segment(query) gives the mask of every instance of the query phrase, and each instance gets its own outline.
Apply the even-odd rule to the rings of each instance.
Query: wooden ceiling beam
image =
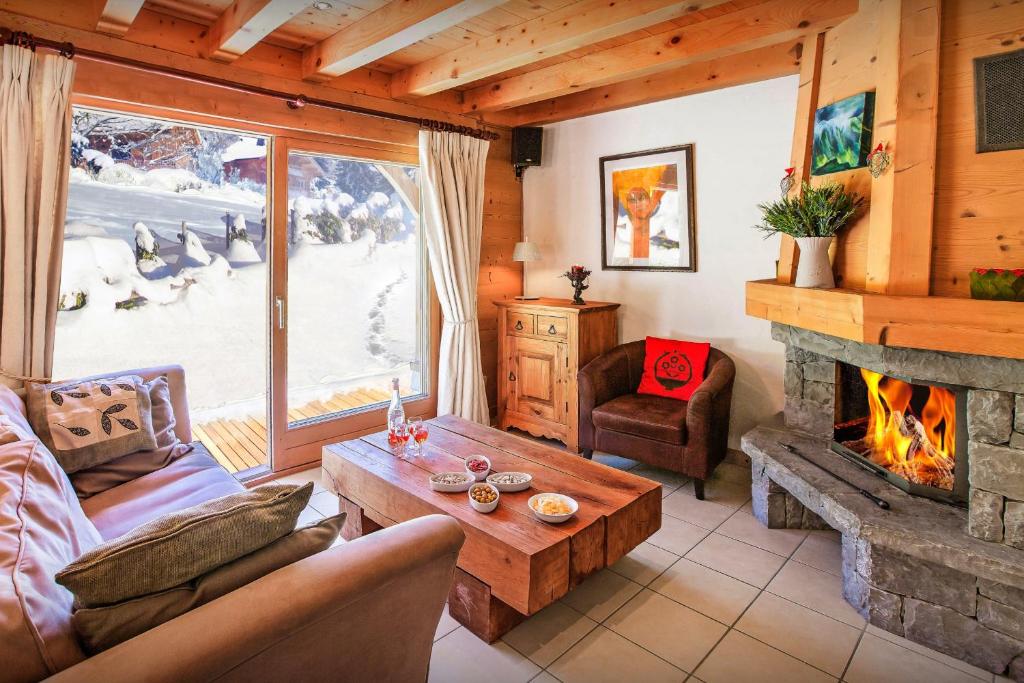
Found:
[[[723,57],[790,40],[797,40],[806,34],[824,31],[857,12],[858,0],[771,0],[764,3],[674,30],[665,32],[481,87],[464,92],[463,112],[489,111],[521,106],[594,88],[638,78],[695,63]]]
[[[627,2],[612,0],[579,0],[560,9],[517,25],[513,25],[454,50],[402,70],[392,77],[391,92],[394,98],[425,96],[460,86],[541,60],[648,27],[721,4],[726,0],[706,0],[702,2],[670,0],[634,0]]]
[[[303,51],[303,77],[312,80],[323,80],[344,74],[382,58],[503,4],[504,0],[394,0],[322,41]]]
[[[117,36],[124,36],[131,26],[143,5],[144,0],[99,0],[100,14],[96,28],[99,32]]]
[[[503,122],[510,126],[541,125],[728,87],[746,84],[799,73],[803,43],[790,41],[712,60],[692,64],[638,79],[623,82],[503,111]]]
[[[271,33],[311,5],[313,0],[235,0],[216,20],[210,27],[207,39],[207,50],[209,58],[223,62],[231,62],[249,50]]]

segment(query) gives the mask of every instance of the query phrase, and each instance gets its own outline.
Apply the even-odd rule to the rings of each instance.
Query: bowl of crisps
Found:
[[[537,518],[548,523],[560,523],[566,521],[578,511],[579,505],[575,500],[565,495],[554,493],[542,493],[532,496],[528,501],[528,506]]]

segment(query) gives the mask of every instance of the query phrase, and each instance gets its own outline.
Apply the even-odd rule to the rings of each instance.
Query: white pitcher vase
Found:
[[[803,237],[795,238],[799,248],[799,259],[795,282],[796,287],[830,289],[835,287],[834,277],[829,258],[828,250],[834,238],[830,237]]]

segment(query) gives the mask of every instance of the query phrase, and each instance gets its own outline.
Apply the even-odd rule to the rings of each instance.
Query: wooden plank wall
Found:
[[[937,296],[969,297],[968,272],[975,267],[1024,268],[1024,171],[1024,150],[975,154],[974,78],[972,61],[977,57],[1024,48],[1024,3],[983,3],[972,0],[946,0],[941,3],[941,34],[935,193],[929,292],[920,292]],[[895,163],[890,175],[900,166],[898,137],[891,109],[899,40],[899,2],[888,0],[861,0],[859,13],[826,33],[818,101],[819,106],[865,91],[877,91],[873,146],[882,141],[890,143]],[[838,239],[834,254],[837,284],[850,289],[884,291],[893,287],[868,283],[870,225],[892,221],[892,230],[904,230],[899,217],[874,215],[893,211],[892,196],[877,195],[875,203]],[[871,178],[866,168],[815,178],[811,182],[839,181],[869,199],[887,186]]]
[[[496,300],[507,299],[523,293],[523,264],[511,261],[514,246],[522,237],[522,183],[516,180],[511,162],[510,130],[500,129],[501,138],[490,145],[486,171],[481,264],[478,285],[478,310],[481,338],[481,354],[487,389],[488,405],[493,416],[497,412],[498,308],[492,303]]]
[[[937,172],[931,284],[932,295],[969,297],[969,272],[976,267],[1024,268],[1024,149],[976,154],[973,58],[1024,48],[1024,3],[998,2],[984,3],[973,0],[948,0],[943,3]]]

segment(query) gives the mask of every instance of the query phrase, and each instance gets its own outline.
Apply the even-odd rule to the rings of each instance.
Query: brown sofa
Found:
[[[0,662],[0,682],[22,683],[52,676],[53,681],[303,681],[426,681],[435,628],[441,616],[464,535],[455,519],[437,515],[420,518],[338,546],[283,568],[91,658],[79,646],[71,626],[72,596],[53,581],[53,574],[84,551],[158,515],[242,489],[241,485],[200,446],[163,467],[79,502],[70,481],[47,450],[36,443],[25,418],[24,405],[15,393],[0,385],[0,421],[22,434],[21,440],[0,444]],[[128,371],[148,379],[166,374],[177,420],[175,432],[182,441],[191,441],[183,371],[179,366]]]
[[[646,342],[636,341],[617,346],[592,361],[578,373],[580,447],[588,459],[597,450],[626,457],[693,477],[696,497],[703,500],[705,481],[726,455],[730,409],[735,370],[734,362],[720,350],[711,348],[703,382],[688,401],[636,393],[643,371]]]

